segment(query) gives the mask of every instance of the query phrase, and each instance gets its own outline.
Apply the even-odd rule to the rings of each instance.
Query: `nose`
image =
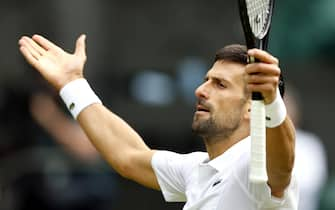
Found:
[[[207,81],[203,83],[195,90],[195,95],[197,98],[201,98],[208,99],[209,95],[208,81]]]

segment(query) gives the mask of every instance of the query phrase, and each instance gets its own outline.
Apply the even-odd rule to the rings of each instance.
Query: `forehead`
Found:
[[[206,76],[210,78],[212,77],[214,78],[221,79],[232,82],[243,79],[245,74],[245,65],[243,64],[238,63],[234,62],[221,60],[222,61],[217,61],[213,64],[212,68],[208,71]]]

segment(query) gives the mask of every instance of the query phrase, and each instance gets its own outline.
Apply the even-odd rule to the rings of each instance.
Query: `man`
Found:
[[[280,71],[278,60],[266,52],[255,49],[249,51],[248,55],[259,59],[261,63],[247,64],[247,52],[244,47],[237,45],[228,46],[217,53],[214,65],[207,73],[204,83],[196,89],[195,93],[198,100],[192,126],[193,130],[203,137],[207,153],[197,152],[184,155],[166,151],[158,151],[150,149],[136,132],[124,121],[105,107],[94,93],[83,76],[83,70],[86,59],[85,44],[85,35],[80,36],[76,43],[76,48],[74,54],[69,54],[43,37],[35,34],[32,38],[24,36],[19,40],[20,50],[28,62],[41,73],[44,78],[59,91],[61,96],[69,110],[79,123],[97,149],[118,173],[125,177],[150,188],[161,190],[166,201],[187,201],[183,209],[232,209],[236,210],[257,209],[297,209],[297,193],[296,186],[292,172],[294,160],[294,147],[295,131],[292,123],[287,116],[285,107],[278,90]],[[258,185],[250,184],[248,178],[250,154],[249,120],[250,114],[250,96],[253,91],[262,93],[267,109],[267,115],[271,115],[271,119],[267,126],[267,163],[268,183]]]

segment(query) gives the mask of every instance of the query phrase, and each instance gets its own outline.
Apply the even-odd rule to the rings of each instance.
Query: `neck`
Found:
[[[222,154],[235,144],[247,137],[249,134],[249,130],[245,130],[237,129],[233,134],[228,137],[222,137],[218,136],[205,139],[204,140],[205,145],[209,156],[210,161],[211,160]]]

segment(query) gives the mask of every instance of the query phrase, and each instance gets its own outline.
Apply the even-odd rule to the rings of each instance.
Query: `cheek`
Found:
[[[230,109],[232,108],[232,104],[229,101],[225,100],[220,100],[222,101],[218,101],[218,104],[217,102],[214,106],[213,104],[213,109],[216,114],[224,113]]]
[[[213,108],[211,113],[211,117],[217,122],[219,122],[226,118],[227,114],[231,112],[231,107],[227,106],[227,104],[223,102],[219,102],[219,103],[212,107]]]
[[[218,103],[214,110],[215,110],[213,113],[213,117],[214,119],[222,121],[223,120],[232,120],[236,118],[240,118],[243,111],[243,109],[241,104],[239,101],[238,103],[234,101],[227,101],[223,102]]]

